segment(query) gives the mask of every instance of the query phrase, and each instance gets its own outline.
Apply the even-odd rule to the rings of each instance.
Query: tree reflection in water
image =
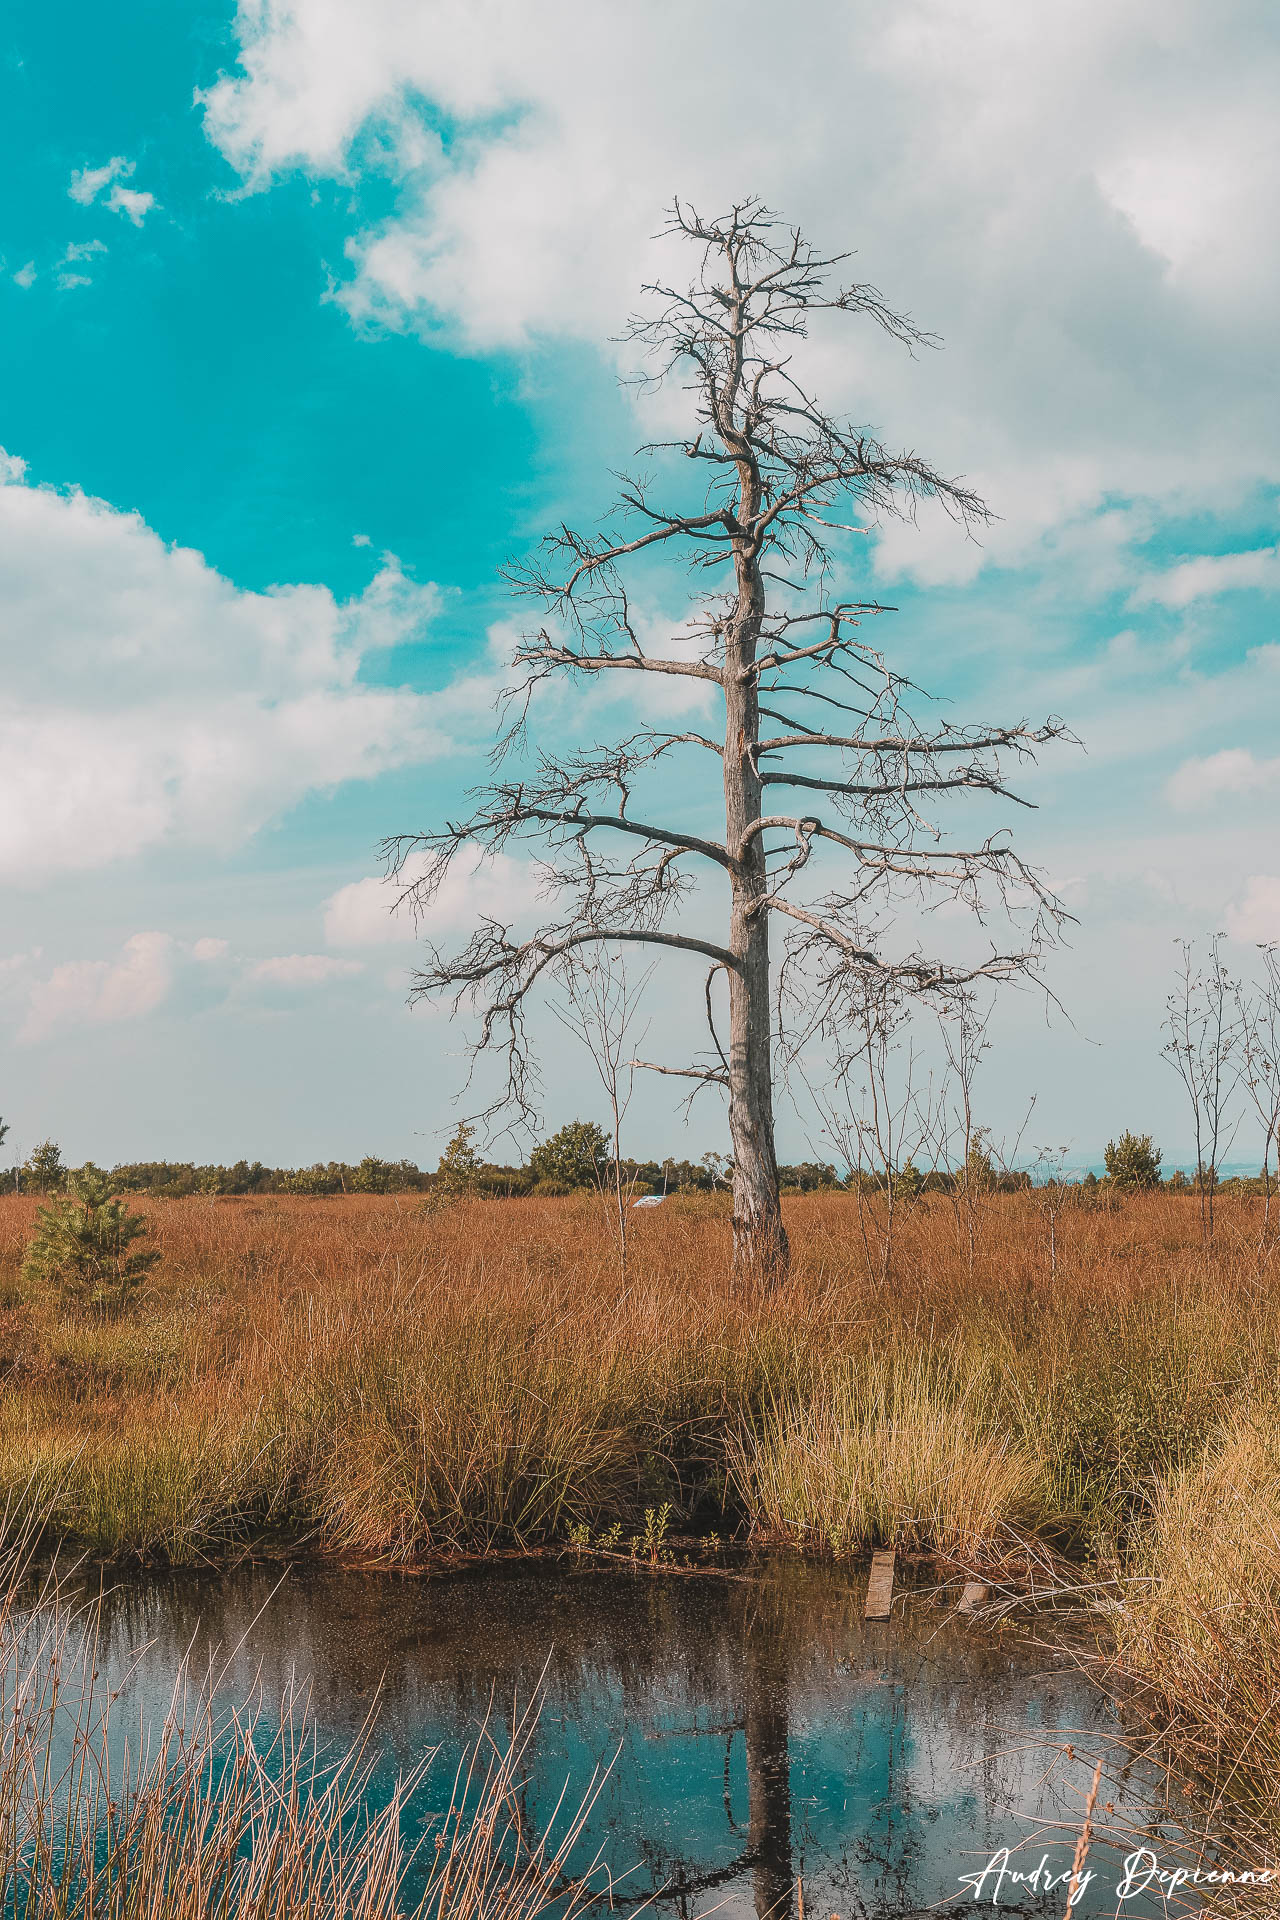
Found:
[[[749,1838],[755,1910],[759,1920],[773,1914],[782,1920],[791,1912],[794,1882],[789,1735],[789,1679],[787,1641],[781,1636],[770,1639],[758,1631],[748,1634],[745,1663],[745,1754],[748,1784]]]
[[[713,1908],[730,1920],[794,1920],[798,1879],[808,1913],[895,1915],[958,1897],[958,1876],[1027,1831],[1020,1817],[1073,1817],[1072,1780],[1042,1781],[1048,1728],[1100,1729],[1106,1709],[1070,1661],[923,1609],[883,1626],[861,1620],[861,1572],[780,1562],[749,1578],[527,1566],[417,1579],[295,1570],[272,1598],[277,1576],[260,1572],[136,1583],[109,1598],[103,1652],[104,1679],[146,1644],[133,1685],[142,1717],[164,1718],[172,1676],[187,1645],[225,1649],[227,1699],[243,1698],[259,1677],[268,1702],[295,1676],[308,1680],[321,1734],[349,1739],[376,1698],[384,1759],[370,1786],[378,1794],[433,1746],[444,1749],[406,1833],[412,1842],[447,1805],[455,1758],[492,1704],[499,1714],[542,1684],[542,1711],[523,1806],[530,1831],[548,1822],[563,1788],[584,1789],[596,1768],[611,1768],[581,1847],[583,1868],[599,1849],[614,1879],[613,1907],[625,1911],[652,1897],[687,1918]]]

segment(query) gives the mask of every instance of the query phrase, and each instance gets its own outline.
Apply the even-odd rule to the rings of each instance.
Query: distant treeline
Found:
[[[729,1190],[733,1162],[714,1152],[690,1159],[613,1160],[610,1137],[594,1122],[574,1121],[535,1146],[522,1164],[497,1164],[481,1159],[470,1123],[461,1124],[432,1173],[406,1159],[391,1161],[369,1154],[356,1164],[334,1161],[298,1168],[276,1168],[242,1159],[230,1165],[170,1161],[118,1163],[109,1171],[113,1190],[166,1197],[436,1193],[438,1198],[549,1196],[613,1186],[618,1177],[631,1197]],[[985,1131],[975,1134],[961,1168],[920,1170],[910,1161],[891,1172],[864,1167],[839,1174],[834,1164],[811,1160],[779,1167],[783,1192],[842,1191],[869,1196],[891,1191],[895,1199],[910,1200],[923,1195],[1056,1189],[1085,1203],[1135,1191],[1268,1192],[1274,1183],[1267,1178],[1221,1178],[1210,1166],[1189,1177],[1180,1170],[1161,1178],[1161,1155],[1149,1136],[1126,1133],[1106,1145],[1107,1175],[1072,1182],[1043,1165],[1038,1180],[1029,1170],[1008,1170],[992,1155]],[[7,1179],[11,1190],[49,1194],[63,1187],[69,1172],[56,1143],[46,1140]]]
[[[118,1190],[174,1198],[196,1195],[237,1196],[280,1194],[326,1195],[430,1192],[442,1177],[406,1159],[393,1162],[369,1154],[356,1164],[334,1161],[298,1168],[274,1168],[255,1160],[223,1165],[160,1161],[117,1164],[110,1170]],[[465,1185],[479,1197],[522,1197],[534,1194],[564,1193],[598,1184],[590,1173],[564,1168],[549,1177],[531,1164],[480,1163],[467,1170]],[[724,1189],[725,1176],[700,1163],[685,1160],[641,1161],[622,1159],[623,1181],[639,1194]],[[33,1167],[30,1163],[9,1173],[8,1186],[27,1192],[50,1191],[63,1184],[65,1167]],[[801,1191],[840,1185],[833,1168],[805,1165],[780,1169],[784,1184]],[[600,1170],[600,1179],[612,1179],[611,1162]]]
[[[299,1168],[273,1168],[257,1160],[224,1165],[161,1161],[116,1164],[110,1171],[117,1191],[173,1198],[196,1196],[308,1195],[429,1193],[442,1177],[407,1160],[392,1162],[369,1154],[356,1164],[335,1161]],[[563,1171],[550,1178],[528,1163],[512,1165],[481,1162],[469,1170],[465,1185],[476,1197],[504,1198],[557,1195],[613,1182],[613,1162],[599,1168],[597,1177]],[[641,1161],[625,1158],[620,1163],[624,1185],[635,1196],[669,1193],[728,1191],[732,1164],[707,1155],[712,1164],[676,1159]],[[850,1191],[883,1192],[885,1175],[856,1170],[842,1177],[831,1163],[805,1162],[779,1167],[783,1192]],[[6,1183],[11,1191],[50,1192],[61,1186],[68,1170],[62,1166],[35,1168],[29,1165],[11,1170]],[[963,1182],[960,1174],[941,1171],[917,1176],[909,1169],[898,1179],[905,1192],[953,1192]],[[1029,1172],[994,1173],[983,1183],[996,1191],[1018,1191],[1033,1184]]]

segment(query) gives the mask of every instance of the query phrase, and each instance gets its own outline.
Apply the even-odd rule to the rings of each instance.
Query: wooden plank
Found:
[[[990,1598],[990,1588],[981,1582],[971,1581],[965,1584],[958,1608],[960,1614],[971,1615]]]
[[[893,1590],[895,1553],[892,1549],[873,1553],[865,1607],[865,1618],[875,1620],[889,1619],[891,1611]]]

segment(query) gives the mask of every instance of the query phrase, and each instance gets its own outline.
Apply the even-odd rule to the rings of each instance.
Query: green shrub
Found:
[[[1150,1134],[1139,1136],[1126,1130],[1117,1141],[1108,1141],[1104,1157],[1107,1176],[1117,1190],[1138,1191],[1155,1189],[1161,1185],[1160,1167],[1162,1154],[1154,1145]]]
[[[610,1137],[594,1122],[576,1121],[567,1125],[533,1149],[529,1157],[529,1170],[537,1183],[534,1192],[551,1190],[543,1187],[544,1182],[558,1182],[557,1191],[597,1186],[609,1159]]]
[[[37,1210],[36,1231],[29,1245],[22,1269],[24,1279],[56,1284],[70,1301],[99,1307],[124,1306],[159,1256],[157,1251],[137,1247],[133,1244],[150,1232],[142,1216],[130,1212],[118,1196],[113,1178],[90,1164],[68,1176],[66,1193]]]
[[[51,1140],[46,1140],[34,1149],[23,1171],[25,1185],[43,1194],[50,1191],[55,1191],[63,1186],[67,1174],[58,1145]]]
[[[474,1144],[475,1126],[463,1120],[456,1129],[439,1161],[436,1174],[419,1210],[428,1214],[439,1212],[458,1201],[474,1197],[479,1190],[481,1166]]]

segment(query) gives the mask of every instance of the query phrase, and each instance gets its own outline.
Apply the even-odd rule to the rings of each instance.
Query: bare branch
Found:
[[[707,1069],[695,1067],[681,1068],[668,1066],[633,1058],[627,1064],[632,1067],[675,1077],[690,1078],[709,1083],[722,1085],[727,1088],[729,1084],[729,1076],[727,1071]]]
[[[500,753],[516,774],[483,791],[472,819],[385,843],[387,862],[426,925],[452,862],[469,845],[495,856],[532,838],[543,846],[542,889],[559,917],[525,939],[488,920],[458,956],[430,960],[413,993],[448,993],[480,1017],[474,1055],[499,1046],[508,1061],[503,1103],[528,1116],[534,1087],[524,1011],[533,990],[583,948],[638,943],[710,962],[703,993],[714,1056],[686,1065],[631,1064],[727,1090],[734,1169],[734,1256],[741,1266],[776,1280],[787,1268],[773,1132],[773,1049],[817,1033],[842,1056],[841,1018],[861,996],[958,996],[973,982],[1028,973],[1066,916],[1041,877],[1019,860],[1001,834],[959,846],[916,810],[920,796],[972,792],[1027,805],[1007,787],[1004,766],[1068,735],[1061,721],[968,727],[919,723],[921,692],[864,641],[859,626],[893,609],[834,595],[849,546],[890,515],[908,519],[930,499],[972,530],[990,517],[978,495],[910,450],[893,452],[864,427],[828,416],[804,387],[795,352],[817,310],[861,317],[913,351],[935,342],[868,283],[837,284],[840,255],[822,255],[750,198],[714,220],[678,202],[667,230],[693,243],[700,263],[688,287],[658,282],[627,337],[647,354],[642,380],[683,382],[691,415],[684,439],[643,450],[656,472],[621,477],[613,509],[587,533],[562,524],[507,578],[543,608],[545,621],[515,647]],[[645,726],[613,745],[531,754],[527,729],[545,686],[623,672],[700,683],[697,702],[716,701],[719,721]],[[1024,927],[1026,945],[966,968],[916,954],[891,960],[893,917],[903,896],[962,902],[981,923],[995,911]],[[655,557],[682,558],[694,580],[686,619],[669,621],[659,655],[647,650],[631,594]],[[678,745],[714,753],[724,834],[690,831],[668,757]],[[728,878],[728,932],[721,945],[674,925],[691,888],[686,855],[709,862]],[[807,813],[769,814],[770,787],[826,794],[837,824]],[[718,1034],[711,987],[720,968],[727,979],[728,1038]],[[790,923],[779,962],[768,949],[773,915]],[[762,738],[762,716],[783,730]]]

